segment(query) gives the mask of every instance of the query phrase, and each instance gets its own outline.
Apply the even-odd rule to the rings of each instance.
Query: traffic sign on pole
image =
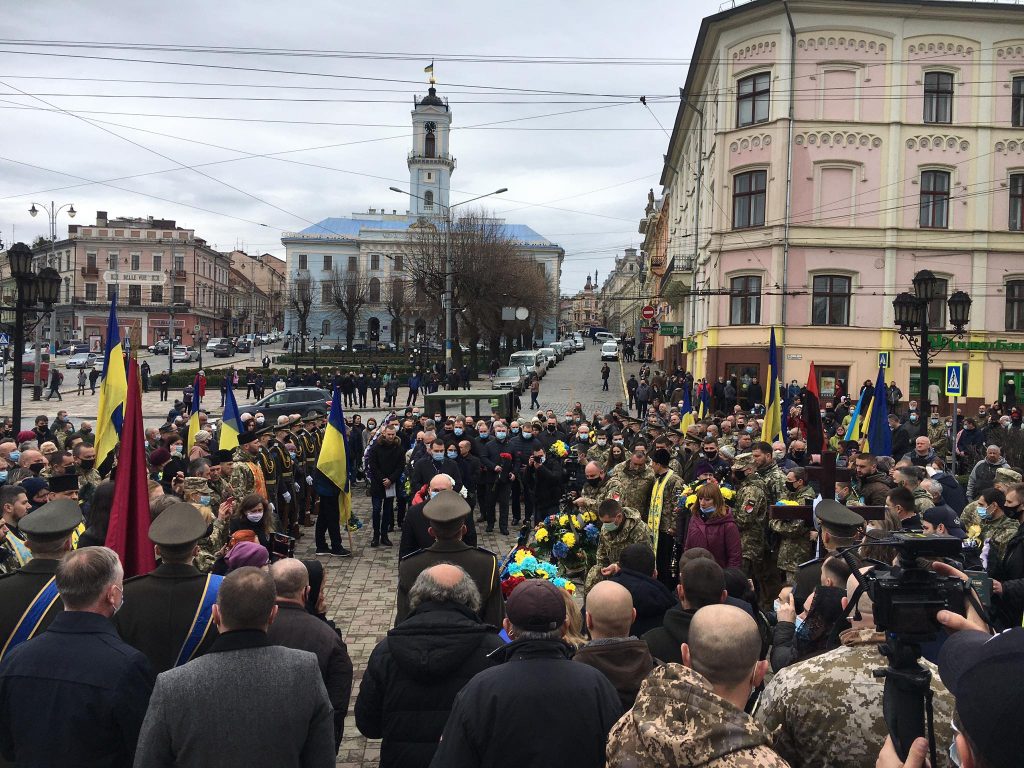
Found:
[[[878,352],[878,367],[887,369],[891,368],[891,354],[888,352]]]
[[[641,311],[641,315],[644,320],[652,320],[656,314],[656,310],[654,306],[650,305],[645,305]]]
[[[963,396],[965,365],[962,363],[951,363],[946,365],[945,370],[945,390],[946,396]]]
[[[5,347],[9,346],[10,341],[9,340],[9,335],[6,333],[0,333],[0,347]]]

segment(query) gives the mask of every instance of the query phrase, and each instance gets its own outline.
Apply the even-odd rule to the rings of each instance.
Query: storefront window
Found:
[[[746,397],[747,390],[753,379],[760,376],[760,366],[757,364],[745,363],[735,363],[725,365],[726,377],[735,380],[738,398],[742,399]]]
[[[917,366],[910,369],[909,382],[909,397],[912,399],[921,399],[920,374],[920,370]],[[944,383],[945,369],[943,364],[938,367],[930,367],[929,370],[928,380],[939,386],[940,392],[944,391]]]
[[[835,399],[842,394],[849,394],[847,384],[849,371],[848,367],[817,367],[816,371],[820,402],[823,407],[826,401]],[[837,395],[837,386],[839,391]]]

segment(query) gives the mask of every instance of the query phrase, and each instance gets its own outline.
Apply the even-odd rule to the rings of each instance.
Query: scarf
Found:
[[[652,489],[651,499],[648,518],[648,522],[653,538],[653,546],[656,556],[657,551],[664,494],[665,487],[670,478],[674,475],[673,471],[669,469],[660,477],[655,479]]]

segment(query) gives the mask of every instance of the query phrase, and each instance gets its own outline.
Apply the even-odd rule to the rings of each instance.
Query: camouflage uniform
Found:
[[[616,484],[622,506],[631,508],[640,512],[642,519],[646,521],[648,514],[652,489],[655,477],[650,465],[646,464],[642,469],[636,470],[631,466],[631,461],[628,459],[619,465],[613,478]]]
[[[935,504],[930,494],[920,487],[913,491],[913,494],[915,502],[915,508],[918,513],[922,513],[927,510],[935,506]]]
[[[874,677],[873,671],[888,664],[877,648],[886,639],[884,634],[868,629],[849,629],[842,633],[840,647],[783,669],[765,686],[755,712],[755,718],[771,732],[777,732],[775,750],[794,768],[828,766],[832,768],[866,768],[874,765],[880,748],[888,734],[882,711],[884,679]],[[923,659],[919,662],[931,672],[936,743],[944,746],[952,742],[951,718],[954,706],[953,697],[941,682],[935,665]]]
[[[982,527],[982,522],[977,512],[978,500],[975,500],[968,503],[959,515],[963,529],[968,532],[972,526]]]
[[[735,491],[733,514],[740,532],[743,559],[751,563],[763,561],[766,551],[766,543],[765,530],[768,517],[768,492],[762,478],[756,473],[747,476]]]
[[[948,430],[941,421],[936,425],[929,424],[927,430],[929,439],[934,450],[937,456],[944,458],[948,452],[949,446]]]
[[[249,454],[242,446],[235,448],[232,458],[233,462],[231,474],[225,483],[229,495],[234,497],[239,503],[247,496],[253,493],[260,493],[266,496],[266,488],[262,473],[256,461],[256,457]]]
[[[1005,556],[1007,544],[1020,532],[1021,524],[1004,514],[998,520],[984,521],[982,525],[982,539],[990,541],[989,562],[1001,562]]]
[[[812,557],[813,552],[809,534],[812,526],[801,520],[781,520],[769,519],[769,529],[779,535],[779,542],[777,550],[777,561],[779,569],[786,572],[790,580],[794,578],[799,565]],[[782,499],[806,506],[812,506],[816,495],[812,487],[806,486],[795,492],[787,491]]]
[[[623,549],[628,546],[635,543],[643,543],[653,546],[653,540],[650,531],[637,512],[633,509],[624,507],[623,511],[625,519],[622,525],[616,530],[612,532],[601,531],[596,556],[596,564],[590,568],[587,574],[584,586],[586,592],[604,578],[601,569],[617,562]]]
[[[603,447],[596,444],[589,448],[586,454],[586,460],[596,462],[599,466],[604,467],[610,454],[610,446],[606,445]]]
[[[716,695],[706,679],[691,669],[678,664],[657,666],[643,682],[634,705],[613,727],[609,734],[606,751],[608,768],[631,768],[635,766],[700,766],[704,768],[786,768],[786,763],[773,751],[771,734],[748,715]]]
[[[210,572],[220,553],[230,540],[229,527],[226,521],[218,518],[214,520],[210,535],[198,541],[199,551],[193,563],[197,569],[204,573]],[[205,513],[205,508],[200,506],[200,511]]]
[[[97,469],[93,468],[85,472],[79,470],[78,474],[79,490],[79,498],[84,501],[89,501],[96,487],[103,481]]]
[[[682,479],[674,472],[666,479],[662,497],[662,507],[660,516],[659,531],[666,534],[670,534],[676,523],[675,511],[682,491],[685,485]],[[653,504],[653,492],[651,498]]]
[[[765,467],[757,469],[757,473],[765,483],[769,505],[774,504],[785,497],[786,491],[786,476],[774,461]]]
[[[584,503],[579,508],[581,512],[589,511],[596,514],[601,503],[608,498],[610,498],[612,493],[619,493],[618,484],[611,478],[606,478],[606,481],[595,487],[588,482],[583,486],[580,496]]]

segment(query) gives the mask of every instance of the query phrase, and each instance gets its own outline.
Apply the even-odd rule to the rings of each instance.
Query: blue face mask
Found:
[[[452,450],[446,452],[446,454],[449,459],[453,459],[457,458],[459,452]]]
[[[199,501],[200,505],[207,506],[211,505],[211,497],[208,495],[203,495],[199,497]]]
[[[489,433],[485,431],[482,431],[478,433],[481,440],[487,440],[489,436]]]
[[[511,433],[514,435],[520,434],[520,429],[518,428],[513,427],[512,429],[511,427]]]
[[[7,481],[8,475],[8,470],[0,470],[0,483],[5,482]]]
[[[20,452],[15,450],[9,453],[9,459],[13,462],[19,461],[21,455]]]
[[[531,440],[534,436],[532,432],[524,432],[521,437],[525,440]]]
[[[443,461],[445,456],[444,452],[433,452],[432,455],[433,460],[439,462]]]
[[[433,490],[429,492],[430,498],[432,499],[438,495],[439,491]]]
[[[503,432],[497,432],[496,431],[495,436],[497,440],[503,440],[507,437],[507,433]]]
[[[985,520],[988,519],[988,514],[987,507],[981,506],[979,505],[976,509],[978,515],[981,520]]]
[[[462,436],[464,432],[464,428],[460,427],[455,427],[453,431],[456,436]]]

